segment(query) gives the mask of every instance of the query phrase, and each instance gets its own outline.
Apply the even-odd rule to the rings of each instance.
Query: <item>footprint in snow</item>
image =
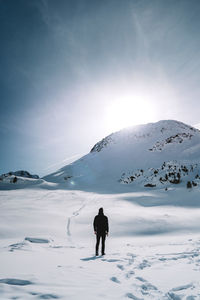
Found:
[[[118,264],[117,267],[121,270],[123,271],[125,269],[123,265]]]
[[[167,295],[168,299],[173,300],[181,300],[182,298],[182,296],[180,296],[172,292],[171,292],[167,293]]]
[[[147,267],[151,267],[151,265],[147,260],[143,260],[143,262],[138,265],[138,268],[142,270],[143,269]]]
[[[175,291],[181,291],[189,288],[193,288],[194,287],[192,283],[189,284],[185,285],[184,285],[177,287],[171,289],[171,291],[177,292]]]
[[[34,283],[28,280],[24,280],[12,278],[3,278],[5,279],[0,279],[0,283],[2,283],[10,285],[16,285],[21,286],[30,285]]]
[[[143,283],[141,287],[142,287],[143,290],[157,290],[157,287],[156,287],[143,278],[141,277],[137,277],[135,278]]]
[[[127,297],[134,300],[144,300],[141,298],[139,298],[135,296],[131,293],[127,293],[126,296]]]
[[[111,262],[118,262],[122,260],[117,259],[101,259],[102,261]]]
[[[140,286],[141,290],[141,292],[144,296],[145,295],[149,294],[150,291],[158,291],[157,287],[153,285],[143,278],[141,277],[136,277],[136,279],[142,282],[142,285]]]
[[[25,241],[28,241],[32,243],[48,243],[51,242],[47,239],[41,238],[37,238],[27,237],[26,236]]]
[[[116,278],[118,277],[111,277],[110,280],[116,283],[120,283],[120,281]]]
[[[43,294],[35,292],[30,292],[30,295],[37,296],[41,299],[56,299],[60,298],[60,297],[54,294]]]
[[[127,280],[128,279],[132,277],[135,273],[132,269],[131,271],[129,271],[126,275]]]
[[[23,242],[20,243],[12,244],[8,247],[10,247],[9,251],[12,252],[16,250],[26,250],[22,248],[25,246],[25,243]]]
[[[56,299],[61,298],[53,294],[42,294],[38,296],[40,297],[38,298],[43,299]]]
[[[150,283],[148,282],[147,282],[143,284],[142,285],[141,287],[143,291],[156,290],[157,290],[157,287],[156,287]]]
[[[142,282],[148,282],[143,278],[138,276],[137,278],[136,276],[136,279]]]
[[[131,253],[127,253],[127,257],[128,256],[131,258],[126,258],[127,261],[128,259],[128,265],[132,265],[134,262],[135,257],[137,256]]]

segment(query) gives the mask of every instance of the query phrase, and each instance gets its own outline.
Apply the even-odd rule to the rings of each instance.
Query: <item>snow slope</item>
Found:
[[[35,185],[42,184],[43,182],[43,180],[38,177],[40,176],[30,174],[28,171],[20,170],[19,171],[11,172],[0,175],[0,189],[13,189],[24,188],[31,185]]]
[[[176,166],[177,170],[180,168],[182,175],[179,183],[185,186],[188,180],[195,181],[195,176],[199,174],[200,168],[198,164],[200,159],[200,131],[192,127],[180,122],[172,120],[166,120],[153,123],[127,128],[112,134],[98,142],[92,149],[90,153],[69,165],[62,168],[56,172],[44,177],[46,181],[57,183],[62,188],[73,189],[114,192],[124,192],[143,188],[147,183],[152,183],[160,188],[169,187],[173,184],[172,181],[177,177],[171,178],[165,184],[159,180],[161,176],[169,175],[170,170],[166,169],[164,174],[162,167],[165,162],[168,165]],[[134,180],[125,180],[138,173],[141,169],[143,174],[140,174],[140,180],[135,183]],[[153,177],[151,173],[157,170],[162,170],[162,172]],[[189,172],[181,171],[186,165],[189,169]],[[123,183],[127,183],[126,187]]]
[[[200,299],[200,282],[199,278],[200,262],[200,213],[199,186],[195,189],[182,191],[173,190],[165,192],[156,190],[149,192],[138,192],[127,194],[100,194],[75,191],[58,190],[50,191],[42,189],[26,189],[6,191],[1,191],[0,196],[0,299],[59,299],[74,300],[81,299],[96,300],[105,299],[110,300],[115,299],[174,300],[181,299],[185,300]],[[92,226],[93,218],[102,205],[110,223],[110,232],[106,242],[106,256],[94,257],[95,237]]]

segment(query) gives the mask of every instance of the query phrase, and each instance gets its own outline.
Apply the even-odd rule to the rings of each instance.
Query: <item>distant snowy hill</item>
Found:
[[[89,154],[51,174],[43,178],[47,181],[53,182],[71,189],[96,190],[125,191],[151,187],[168,188],[175,185],[184,186],[190,181],[193,187],[198,185],[200,176],[200,131],[193,127],[177,121],[171,120],[165,120],[153,123],[131,127],[122,130],[111,134],[94,145]]]
[[[37,175],[33,175],[28,172],[29,171],[20,170],[19,171],[11,172],[4,174],[0,175],[0,179],[2,179],[2,180],[6,178],[8,178],[12,176],[15,176],[27,178],[39,179],[39,176]]]
[[[20,170],[18,171],[5,173],[5,174],[0,175],[0,189],[7,188],[20,188],[28,185],[33,184],[41,183],[42,180],[41,179],[40,180],[38,175],[33,175],[28,172],[29,171]]]

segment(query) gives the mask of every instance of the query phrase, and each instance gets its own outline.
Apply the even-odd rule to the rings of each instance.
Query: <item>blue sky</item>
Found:
[[[21,169],[42,175],[47,174],[53,170],[88,152],[97,141],[114,131],[132,124],[154,122],[163,119],[176,119],[192,125],[199,123],[200,97],[199,81],[200,77],[200,37],[199,33],[200,23],[200,2],[196,0],[153,0],[149,1],[143,0],[72,1],[64,0],[0,0],[0,139],[1,143],[0,152],[1,161],[0,173]]]

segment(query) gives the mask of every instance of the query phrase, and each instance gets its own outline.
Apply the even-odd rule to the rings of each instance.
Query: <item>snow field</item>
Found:
[[[200,264],[200,204],[198,200],[199,188],[185,193],[185,189],[176,190],[165,193],[159,191],[125,194],[100,194],[77,191],[28,189],[11,191],[1,191],[0,197],[0,299],[87,299],[91,300],[100,299],[182,299],[186,300],[200,299],[200,282],[199,278]],[[99,207],[103,207],[109,219],[110,232],[106,242],[106,256],[94,257],[95,237],[92,226],[93,218],[97,214]]]

